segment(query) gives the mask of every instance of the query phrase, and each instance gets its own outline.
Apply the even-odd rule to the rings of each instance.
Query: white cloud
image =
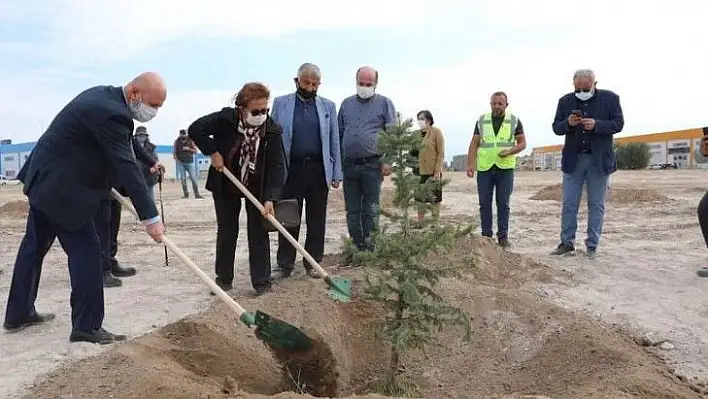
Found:
[[[701,18],[708,14],[708,5],[680,0],[667,3],[656,0],[643,2],[640,7],[625,2],[601,0],[593,3],[555,0],[532,2],[520,0],[485,1],[478,4],[438,1],[431,16],[429,2],[375,1],[342,2],[306,1],[271,1],[264,5],[254,2],[239,4],[208,0],[197,2],[182,0],[168,2],[106,1],[99,7],[87,0],[63,1],[63,10],[51,19],[55,53],[62,61],[79,52],[81,62],[106,62],[138,55],[167,41],[186,35],[208,37],[284,34],[301,30],[392,25],[415,28],[422,18],[437,18],[436,23],[445,24],[439,16],[464,14],[475,8],[475,23],[455,28],[470,35],[484,36],[489,46],[450,49],[455,52],[469,54],[460,61],[431,68],[412,67],[396,71],[378,64],[382,77],[378,91],[392,99],[401,113],[412,118],[418,109],[430,109],[447,136],[449,155],[464,152],[476,117],[488,109],[488,95],[500,89],[510,94],[510,110],[521,117],[531,146],[562,142],[550,129],[558,97],[570,91],[573,70],[587,67],[595,69],[600,86],[619,93],[625,113],[627,134],[680,129],[707,125],[708,101],[703,71],[708,61],[708,46]],[[56,90],[57,70],[40,76],[0,76],[5,102],[0,111],[0,129],[11,132],[15,141],[34,140],[55,114],[74,94]],[[234,88],[230,82],[221,90],[186,90],[170,85],[167,104],[148,126],[155,142],[169,145],[176,132],[200,116],[229,104]],[[333,77],[324,71],[326,78],[320,93],[336,102],[353,93],[353,69],[348,77]],[[269,83],[275,96],[292,90],[292,74],[297,65],[283,65],[281,80]],[[535,42],[525,35],[529,30],[543,28],[543,41]],[[518,44],[512,49],[494,43],[508,43],[509,39]],[[71,68],[68,72],[80,74],[83,68]],[[425,46],[446,44],[426,42]]]
[[[75,65],[88,62],[119,60],[139,55],[158,45],[183,37],[242,37],[246,36],[275,37],[304,30],[325,30],[335,28],[364,28],[416,22],[427,16],[420,11],[427,3],[422,0],[365,0],[333,2],[329,0],[304,0],[300,1],[282,0],[259,1],[189,0],[121,0],[97,2],[93,0],[54,0],[60,4],[57,14],[50,24],[52,41],[49,46],[54,56],[63,61]]]

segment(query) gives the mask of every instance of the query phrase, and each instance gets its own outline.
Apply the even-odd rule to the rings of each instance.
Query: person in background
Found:
[[[577,216],[584,186],[587,186],[588,225],[585,243],[587,258],[595,258],[602,231],[604,216],[604,207],[609,177],[616,169],[616,161],[613,135],[621,132],[624,126],[624,118],[619,96],[610,90],[596,89],[594,72],[589,69],[579,69],[573,75],[574,91],[563,96],[559,99],[552,127],[556,135],[565,136],[565,141],[562,151],[561,167],[563,174],[563,186],[560,243],[550,254],[555,255],[574,253],[577,224]]]
[[[59,112],[37,143],[18,175],[29,203],[26,232],[18,251],[8,296],[4,327],[7,331],[18,331],[29,326],[47,323],[56,317],[52,314],[39,314],[35,307],[44,257],[57,238],[67,256],[71,287],[70,299],[72,326],[69,341],[105,344],[125,340],[126,336],[109,332],[103,328],[104,312],[104,293],[101,275],[101,246],[98,238],[95,220],[117,179],[122,183],[150,237],[161,243],[164,231],[155,203],[151,200],[131,147],[134,119],[144,123],[152,119],[166,100],[166,87],[161,77],[152,71],[140,75],[123,87],[95,86],[80,93]]]
[[[321,71],[317,65],[306,63],[299,67],[295,80],[296,92],[275,98],[271,113],[273,120],[282,127],[285,161],[288,166],[286,183],[282,193],[282,198],[297,198],[302,213],[303,201],[305,205],[307,233],[304,249],[317,261],[321,263],[324,253],[326,222],[329,188],[338,188],[343,178],[342,173],[338,123],[336,115],[336,107],[333,102],[317,94],[321,79]],[[278,270],[283,278],[292,275],[297,251],[283,235],[279,234],[277,258]],[[303,259],[306,275],[312,278],[322,277]],[[289,229],[290,234],[297,240],[299,236],[300,226]]]
[[[343,100],[339,110],[338,123],[342,151],[344,184],[344,195],[349,235],[358,250],[374,250],[369,241],[370,235],[378,229],[380,195],[383,178],[391,173],[391,166],[382,162],[382,155],[377,151],[378,135],[388,125],[396,123],[396,110],[391,100],[375,92],[378,82],[379,74],[374,68],[364,66],[356,71],[356,94]]]
[[[212,157],[205,188],[212,192],[217,222],[215,271],[217,284],[227,292],[233,287],[235,252],[239,229],[239,216],[244,196],[232,182],[221,173],[226,166],[264,206],[263,214],[246,198],[247,229],[251,283],[258,296],[271,290],[271,267],[269,237],[264,225],[264,215],[274,215],[274,202],[280,199],[285,179],[282,134],[282,129],[268,114],[269,89],[261,83],[253,82],[244,85],[235,97],[235,108],[228,107],[197,119],[188,128],[189,136],[196,144],[203,154]]]
[[[701,199],[697,208],[697,215],[702,234],[707,247],[708,247],[708,192],[706,192]],[[704,135],[701,140],[700,150],[703,157],[708,157],[708,127],[704,127],[703,130]],[[700,268],[697,272],[698,277],[708,277],[708,266]]]
[[[187,186],[187,174],[191,182],[195,198],[200,199],[204,198],[199,194],[198,179],[194,158],[194,155],[199,151],[188,135],[186,130],[182,129],[179,134],[173,145],[173,157],[176,162],[176,174],[181,183],[183,194],[183,198],[188,198],[189,194]]]
[[[118,243],[118,237],[121,223],[122,205],[109,195],[101,205],[108,207],[99,213],[96,222],[97,232],[101,243],[103,271],[103,280],[104,288],[118,287],[122,286],[121,277],[129,277],[136,274],[136,268],[122,265],[117,259]],[[138,126],[132,139],[132,147],[138,165],[142,171],[148,194],[154,203],[154,186],[157,174],[165,168],[159,163],[155,150],[156,146],[148,141],[147,129],[143,126]],[[116,189],[121,195],[126,196],[126,191],[123,185],[119,184]]]
[[[144,156],[138,156],[139,152],[136,147],[136,158],[143,173],[148,190],[148,192],[154,201],[154,187],[158,182],[158,174],[165,171],[159,163],[159,158],[156,151],[156,145],[151,142],[149,138],[149,135],[145,126],[138,126],[134,136],[135,146],[141,148],[145,154],[149,155],[151,162],[147,163],[146,164]],[[159,167],[155,168],[156,164]]]
[[[504,92],[499,91],[492,94],[490,100],[491,112],[483,114],[478,119],[468,151],[468,160],[467,175],[471,178],[477,175],[477,184],[480,208],[480,218],[482,235],[491,238],[493,234],[493,222],[492,199],[496,198],[497,218],[497,238],[499,246],[506,248],[510,246],[508,235],[510,212],[510,198],[513,191],[516,162],[516,155],[526,148],[526,141],[522,123],[518,117],[507,111],[508,99]]]
[[[418,166],[415,171],[420,175],[420,180],[421,184],[425,183],[430,179],[437,181],[441,180],[445,154],[444,149],[444,139],[443,132],[438,128],[434,126],[434,118],[429,110],[423,110],[418,112],[417,119],[421,135],[423,139],[422,144],[422,148],[418,151],[414,151],[411,155],[418,157]],[[434,188],[431,196],[424,198],[416,198],[417,201],[423,203],[431,203],[433,206],[432,212],[433,218],[437,220],[440,216],[440,211],[442,199],[442,187]],[[418,211],[418,223],[422,222],[425,215],[425,210],[422,206]]]

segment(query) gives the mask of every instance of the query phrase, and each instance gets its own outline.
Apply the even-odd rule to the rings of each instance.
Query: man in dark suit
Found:
[[[124,87],[102,86],[93,87],[79,94],[61,110],[38,141],[29,158],[18,175],[30,204],[25,235],[20,246],[14,267],[4,323],[5,330],[16,331],[31,325],[44,323],[54,319],[54,314],[41,314],[36,311],[35,306],[43,259],[57,237],[67,255],[71,285],[72,331],[68,340],[105,344],[125,339],[124,335],[113,334],[103,329],[104,303],[101,264],[101,249],[94,220],[111,189],[119,181],[123,184],[150,236],[157,242],[161,242],[164,229],[154,203],[148,195],[142,174],[136,162],[132,146],[133,119],[146,122],[153,118],[166,99],[166,90],[163,80],[155,73],[149,72],[140,75]]]
[[[117,241],[120,227],[122,207],[118,201],[109,196],[101,205],[109,207],[101,211],[96,220],[96,225],[102,245],[103,279],[104,288],[117,287],[122,286],[122,282],[118,277],[129,277],[136,274],[136,269],[132,267],[123,267],[116,258],[118,247]],[[138,126],[132,140],[133,150],[144,177],[149,196],[154,200],[153,187],[157,182],[156,173],[163,168],[158,161],[157,156],[154,152],[156,146],[147,140],[147,130],[145,126]],[[127,191],[121,186],[116,190],[125,196]]]
[[[565,144],[562,150],[563,194],[561,222],[561,242],[551,254],[561,255],[575,251],[575,236],[577,228],[577,215],[584,185],[587,185],[588,225],[585,243],[588,257],[594,259],[601,235],[604,216],[604,204],[609,176],[616,170],[613,135],[622,131],[624,124],[623,114],[618,95],[611,91],[596,88],[595,76],[592,70],[583,69],[575,72],[573,79],[575,90],[559,99],[555,118],[552,126],[555,135],[565,135]]]

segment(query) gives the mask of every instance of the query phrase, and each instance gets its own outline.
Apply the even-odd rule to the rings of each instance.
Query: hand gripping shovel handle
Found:
[[[278,221],[273,215],[268,215],[266,218],[293,246],[316,270],[319,273],[326,279],[330,276],[318,263]],[[227,178],[235,185],[259,211],[263,212],[264,207],[241,182],[237,180],[230,170],[224,167],[222,171]]]
[[[163,235],[162,240],[164,245],[177,255],[219,298],[237,314],[240,320],[250,327],[255,326],[255,316],[248,312],[235,301],[225,292],[180,250],[167,236]],[[124,208],[128,209],[138,220],[139,218],[137,212],[131,203],[114,189],[111,192],[114,198],[120,202]]]

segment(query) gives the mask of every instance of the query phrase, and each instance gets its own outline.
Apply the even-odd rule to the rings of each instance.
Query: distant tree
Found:
[[[645,143],[630,143],[626,144],[619,144],[615,146],[616,157],[617,161],[617,169],[628,170],[644,169],[648,167],[651,160],[651,153],[649,145]]]
[[[471,330],[470,315],[446,302],[435,290],[441,278],[448,277],[461,277],[462,269],[470,269],[473,263],[466,262],[444,265],[429,264],[430,259],[454,248],[460,237],[470,234],[474,226],[462,226],[434,219],[429,212],[422,226],[415,223],[412,217],[421,204],[414,200],[431,194],[436,186],[445,185],[448,181],[431,181],[421,184],[420,177],[411,172],[415,159],[410,152],[422,146],[422,136],[412,129],[412,119],[402,120],[399,113],[397,123],[380,132],[378,148],[385,156],[384,161],[396,167],[391,178],[395,186],[393,197],[393,209],[380,211],[387,221],[373,238],[374,251],[356,251],[357,263],[364,265],[366,277],[365,297],[381,305],[384,310],[384,317],[377,331],[390,345],[390,360],[388,372],[376,387],[379,392],[387,395],[399,397],[415,393],[415,385],[408,379],[401,376],[403,356],[411,350],[422,350],[437,343],[437,333],[447,326],[459,326],[463,328],[465,340],[470,340]]]

